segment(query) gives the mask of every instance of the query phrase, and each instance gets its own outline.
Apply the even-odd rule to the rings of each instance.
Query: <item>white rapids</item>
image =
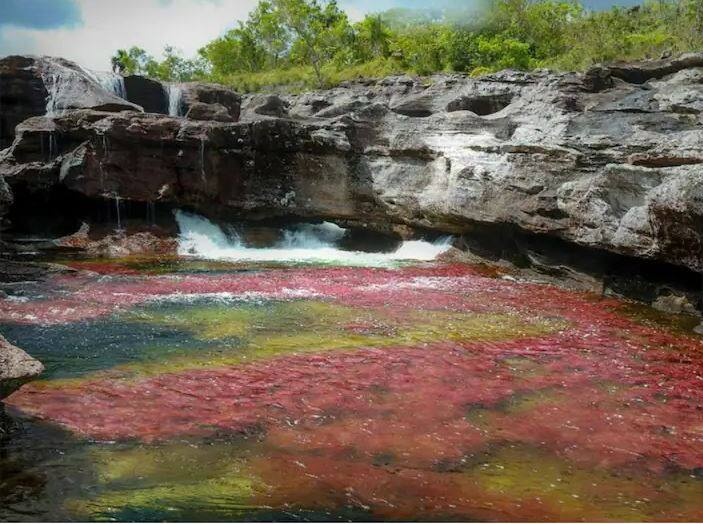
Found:
[[[450,248],[452,240],[449,236],[434,242],[420,240],[404,241],[396,251],[389,253],[372,253],[344,250],[337,247],[338,241],[343,237],[345,230],[337,225],[327,222],[317,225],[308,224],[285,230],[282,240],[273,246],[266,248],[247,247],[236,234],[227,235],[221,228],[204,217],[178,210],[175,215],[180,230],[178,252],[181,255],[213,260],[256,262],[298,262],[319,263],[352,266],[388,266],[401,261],[432,261]]]

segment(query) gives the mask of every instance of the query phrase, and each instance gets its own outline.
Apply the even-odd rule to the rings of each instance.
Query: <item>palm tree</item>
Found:
[[[131,61],[131,58],[126,50],[122,49],[118,49],[115,54],[111,58],[111,63],[112,71],[120,74],[124,74],[129,68],[129,65]]]

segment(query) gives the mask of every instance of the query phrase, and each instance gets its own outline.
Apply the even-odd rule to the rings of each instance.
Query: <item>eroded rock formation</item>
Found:
[[[330,219],[376,229],[401,228],[432,230],[477,238],[489,237],[554,239],[559,250],[588,249],[617,256],[617,265],[641,261],[663,264],[662,271],[681,269],[690,279],[703,270],[703,82],[703,55],[687,55],[666,61],[596,67],[584,74],[506,71],[477,79],[459,75],[440,75],[422,80],[405,76],[346,84],[332,90],[293,96],[257,95],[240,98],[225,89],[196,83],[179,86],[178,117],[141,112],[128,103],[123,107],[94,103],[62,104],[68,111],[24,119],[16,128],[14,143],[0,154],[0,173],[12,189],[40,193],[61,188],[86,197],[189,207],[209,216],[252,219],[279,217]],[[14,113],[31,116],[32,110],[15,108]]]
[[[44,369],[43,365],[23,351],[10,343],[6,339],[0,335],[0,400],[8,396],[23,384],[41,374]]]

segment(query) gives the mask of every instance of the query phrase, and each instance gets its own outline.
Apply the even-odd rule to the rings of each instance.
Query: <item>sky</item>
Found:
[[[256,4],[256,0],[0,0],[0,56],[15,54],[38,54],[64,57],[76,61],[82,66],[97,70],[109,70],[109,60],[116,49],[138,46],[159,57],[165,45],[171,45],[187,56],[194,56],[198,49],[242,20]],[[365,13],[380,11],[393,7],[435,7],[439,0],[338,0],[353,20],[361,19]],[[608,6],[614,1],[632,4],[638,0],[588,0],[592,7]],[[458,3],[472,0],[453,0]]]

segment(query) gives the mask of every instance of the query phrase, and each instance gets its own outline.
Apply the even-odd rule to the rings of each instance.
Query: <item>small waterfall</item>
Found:
[[[104,164],[108,158],[109,153],[108,140],[107,136],[104,131],[100,132],[102,148],[102,154],[99,160],[99,170],[100,178],[101,190],[104,191],[105,185],[105,177]]]
[[[94,81],[100,85],[106,90],[125,100],[127,99],[125,84],[122,75],[113,72],[105,71],[99,71],[85,70],[86,74],[91,77]]]
[[[56,139],[54,131],[48,131],[48,141],[49,157],[49,161],[53,161],[58,151]]]
[[[116,232],[120,233],[124,230],[122,230],[121,220],[120,199],[119,195],[115,194],[114,198],[115,200],[116,213],[117,223],[117,227]]]
[[[205,143],[206,139],[201,137],[200,142],[200,149],[199,153],[201,174],[201,178],[204,183],[206,181],[205,164]]]
[[[182,255],[189,255],[207,259],[256,262],[261,261],[326,263],[353,266],[391,266],[400,261],[431,261],[450,248],[452,239],[448,237],[435,242],[419,241],[406,241],[393,253],[370,253],[342,250],[337,245],[347,231],[332,223],[306,224],[285,230],[282,240],[270,248],[254,248],[246,246],[236,234],[228,236],[220,227],[203,217],[177,210],[175,216],[180,230],[178,252]]]
[[[58,73],[54,73],[50,74],[44,74],[43,77],[44,84],[47,91],[46,106],[46,115],[51,117],[60,116],[63,112],[60,101],[60,97],[63,87],[71,81],[63,75]]]
[[[166,95],[168,100],[168,110],[170,116],[178,117],[182,116],[182,88],[177,84],[173,83],[169,83],[165,88]]]
[[[146,216],[146,221],[151,225],[155,225],[156,223],[156,209],[155,204],[153,201],[149,201],[148,203],[147,201]]]
[[[40,152],[41,158],[45,161],[52,162],[57,154],[58,150],[55,134],[53,130],[48,131],[42,131],[39,136],[40,136]]]

